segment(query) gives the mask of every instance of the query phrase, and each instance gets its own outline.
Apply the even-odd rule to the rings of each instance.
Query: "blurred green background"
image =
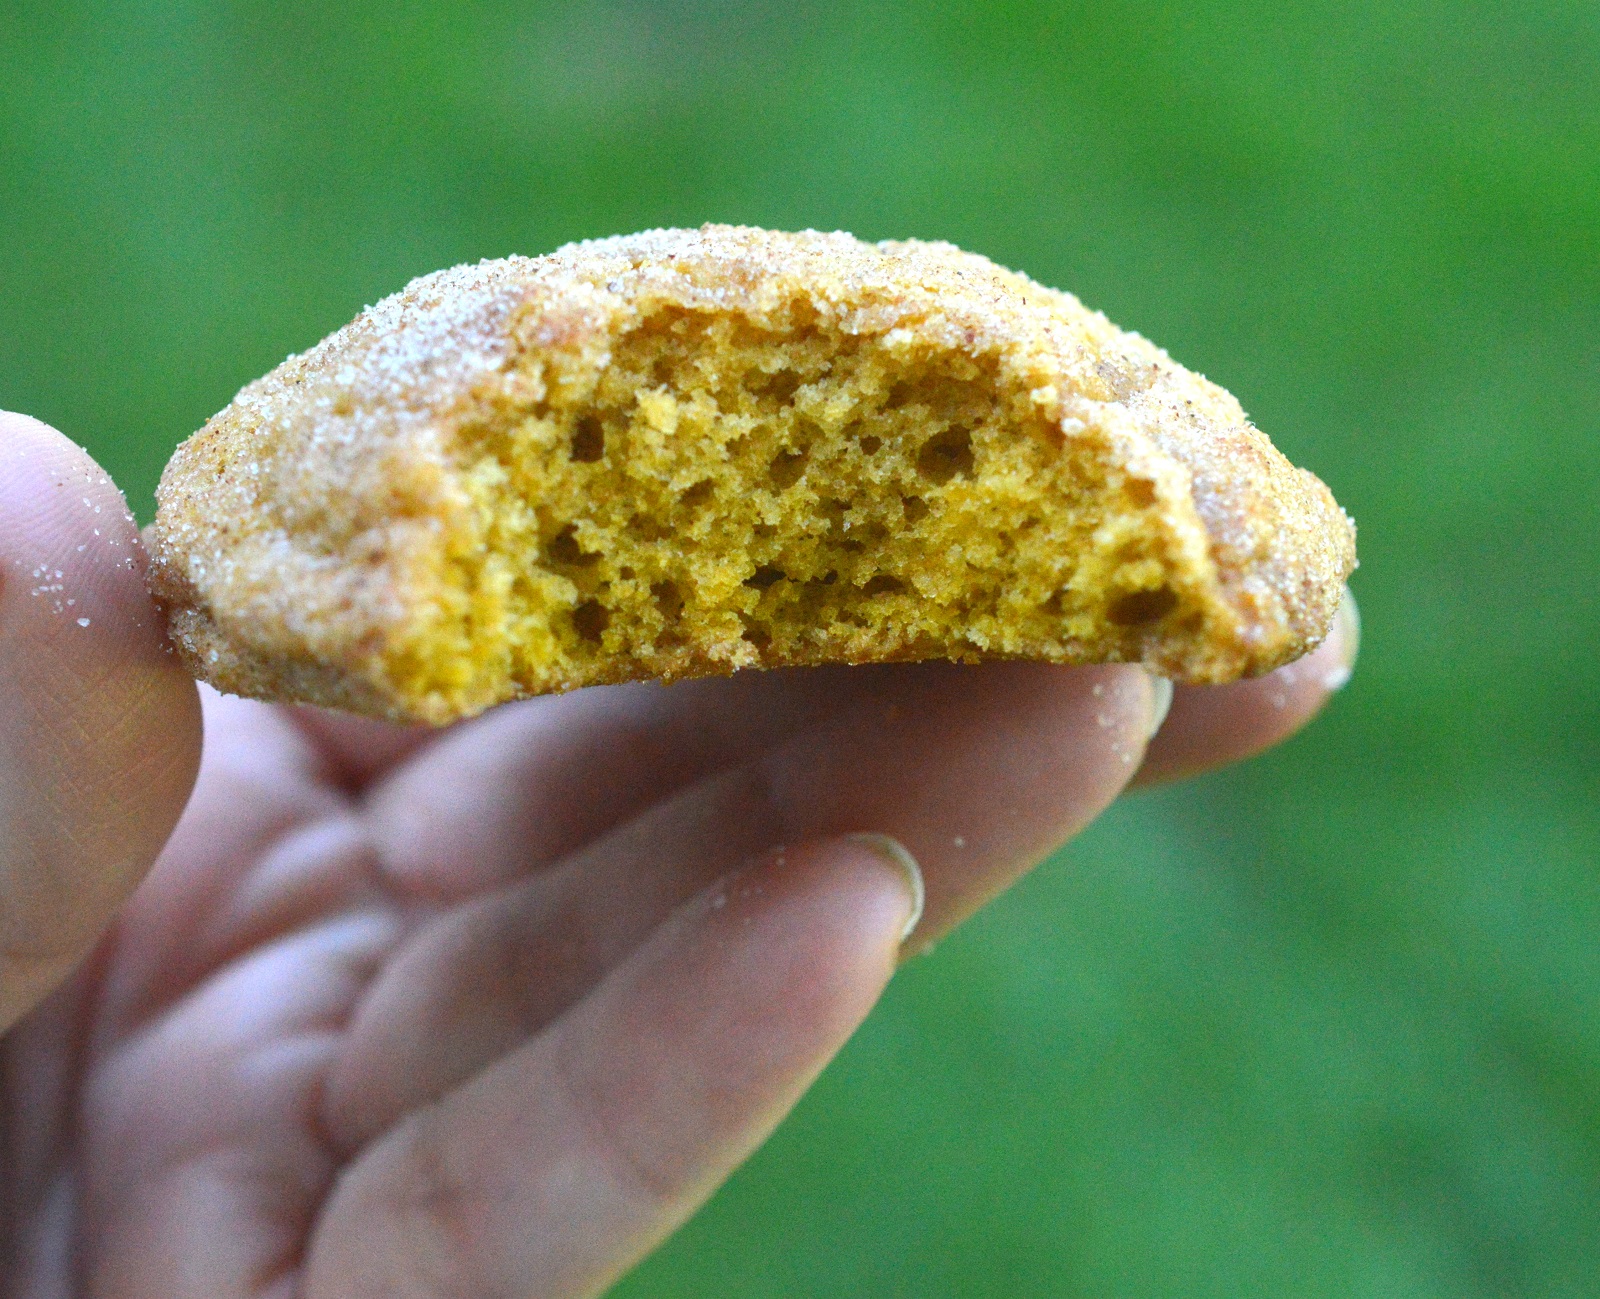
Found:
[[[863,1032],[778,1136],[684,1233],[620,1288],[623,1296],[1600,1296],[1600,692],[1594,688],[1600,505],[1600,7],[1593,0],[1466,3],[1101,0],[922,4],[717,0],[390,4],[287,0],[0,3],[0,404],[50,420],[102,458],[144,517],[165,456],[242,384],[422,271],[480,256],[541,252],[575,238],[711,219],[951,240],[1075,292],[1233,390],[1289,456],[1322,474],[1360,524],[1365,653],[1354,683],[1309,732],[1266,758],[1178,789],[1128,799],[1011,895],[902,975]]]

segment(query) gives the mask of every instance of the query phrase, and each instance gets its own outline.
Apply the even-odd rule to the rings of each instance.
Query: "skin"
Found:
[[[744,674],[729,680],[601,689],[509,706],[440,733],[408,730],[200,692],[170,654],[143,585],[143,553],[119,492],[82,451],[41,423],[0,414],[0,1126],[0,1296],[189,1299],[596,1295],[679,1225],[768,1135],[869,1011],[901,959],[935,940],[1085,825],[1127,786],[1201,771],[1272,745],[1307,721],[1348,673],[1356,642],[1353,608],[1310,658],[1253,683],[1177,692],[1164,726],[1146,747],[1163,692],[1138,669],[1006,664]],[[927,904],[914,933],[912,880],[890,844],[851,834],[890,835],[920,862]]]

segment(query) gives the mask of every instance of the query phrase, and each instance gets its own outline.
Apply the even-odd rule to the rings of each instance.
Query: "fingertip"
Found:
[[[1138,766],[1160,699],[1150,676],[1136,666],[1077,667],[1019,662],[962,666],[931,664],[885,670],[880,693],[767,757],[762,774],[792,825],[803,822],[812,834],[870,829],[891,834],[914,855],[926,878],[926,910],[909,945],[925,949],[1086,825],[1116,798]]]
[[[722,1180],[766,1138],[870,1012],[893,974],[917,900],[906,866],[878,837],[839,836],[775,849],[709,887],[682,908],[574,1014],[569,1045],[577,1052],[572,1074],[584,1079],[610,1127],[637,1129],[637,1153],[663,1182],[680,1188],[686,1209]]]
[[[124,647],[166,651],[160,618],[144,588],[145,555],[136,523],[120,490],[87,452],[48,426],[25,416],[0,412],[0,579],[6,586],[11,627],[25,626],[30,637],[61,638],[66,649],[114,635]]]
[[[1308,724],[1351,678],[1360,643],[1360,618],[1354,595],[1347,589],[1326,639],[1312,653],[1260,678],[1218,686],[1177,686],[1165,723],[1152,740],[1134,784],[1144,786],[1182,778],[1247,758],[1287,739]]]
[[[1329,694],[1341,689],[1349,682],[1359,655],[1361,640],[1361,620],[1358,603],[1352,590],[1347,586],[1328,639],[1331,644],[1326,659],[1331,665],[1324,674],[1321,684]]]
[[[901,877],[909,903],[909,910],[900,932],[900,939],[902,946],[909,940],[919,925],[926,906],[926,884],[920,865],[906,847],[891,836],[874,833],[860,833],[847,836],[848,840],[872,850]]]
[[[87,452],[53,429],[26,416],[0,412],[0,628],[6,658],[31,673],[34,690],[49,694],[71,682],[113,704],[145,699],[167,711],[174,734],[187,733],[198,743],[199,707],[195,685],[167,641],[164,620],[145,588],[146,553],[123,493]]]
[[[1165,723],[1170,711],[1174,696],[1174,686],[1171,680],[1151,674],[1149,678],[1150,688],[1150,704],[1147,737],[1153,740]]]
[[[920,919],[924,896],[921,871],[912,855],[895,839],[876,833],[847,835],[776,848],[745,869],[709,887],[697,902],[702,921],[719,934],[714,947],[730,985],[769,1002],[791,1016],[800,1005],[813,1004],[829,1019],[838,1013],[851,1030],[877,997],[895,967],[900,949]],[[776,973],[793,986],[782,993],[767,983]]]

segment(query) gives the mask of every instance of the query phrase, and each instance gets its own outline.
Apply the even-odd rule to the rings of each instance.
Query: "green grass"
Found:
[[[1365,655],[1354,684],[1311,731],[1268,758],[1174,791],[1129,800],[1014,893],[899,978],[883,1006],[787,1127],[687,1231],[620,1289],[624,1296],[1429,1296],[1600,1296],[1600,695],[1595,682],[1600,497],[1600,7],[1583,2],[918,4],[671,0],[564,4],[0,3],[0,404],[51,420],[97,453],[143,511],[169,449],[251,378],[418,273],[467,258],[544,250],[576,237],[711,219],[946,238],[1074,291],[1232,389],[1286,452],[1325,476],[1361,527]]]

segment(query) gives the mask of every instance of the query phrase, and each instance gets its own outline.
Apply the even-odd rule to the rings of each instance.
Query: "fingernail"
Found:
[[[1171,707],[1174,691],[1173,683],[1169,679],[1149,674],[1151,693],[1149,721],[1146,738],[1153,739],[1165,722]]]
[[[911,911],[899,937],[902,944],[911,936],[921,919],[924,910],[926,894],[923,876],[918,862],[899,841],[889,836],[876,833],[857,833],[845,837],[870,850],[898,869],[904,877],[911,902]]]
[[[1324,676],[1322,684],[1329,691],[1339,690],[1350,680],[1360,647],[1361,625],[1359,610],[1353,593],[1346,587],[1330,634],[1335,637],[1339,652],[1339,662]]]

